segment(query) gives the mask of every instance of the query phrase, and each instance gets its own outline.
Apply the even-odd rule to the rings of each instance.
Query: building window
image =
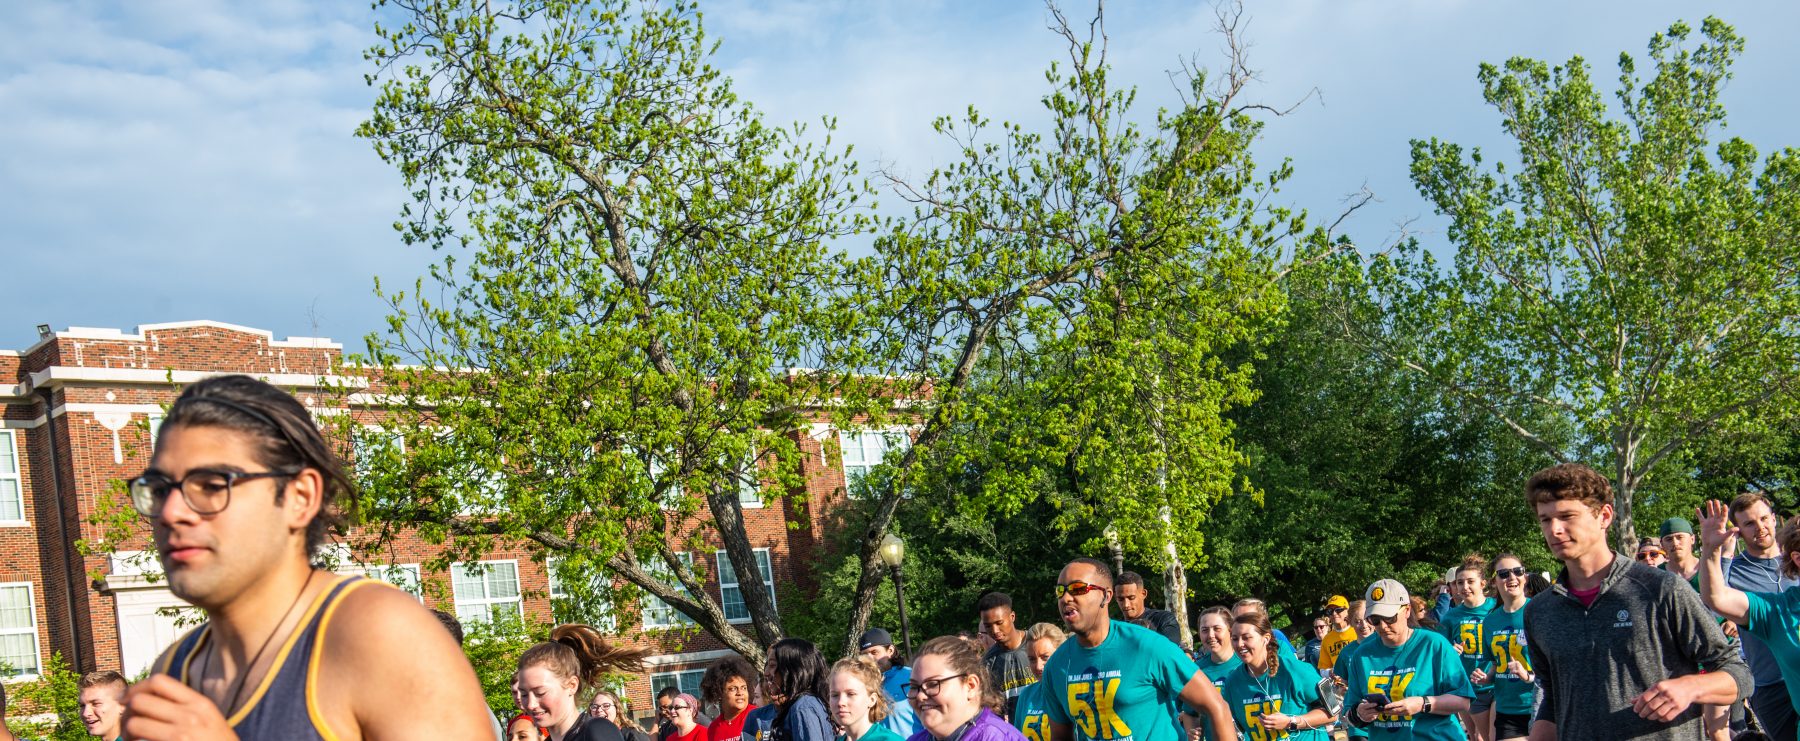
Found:
[[[643,598],[641,613],[642,626],[646,629],[666,628],[693,625],[692,619],[654,595],[646,594]],[[652,577],[681,586],[668,565],[658,559],[645,563],[645,569]],[[692,554],[680,551],[677,555],[686,567],[692,568]]]
[[[0,429],[0,524],[26,524],[22,495],[23,490],[14,430]]]
[[[842,461],[847,493],[852,496],[857,496],[858,485],[874,468],[882,463],[889,450],[906,450],[911,440],[902,429],[892,428],[882,430],[840,431],[839,438],[842,451]]]
[[[704,668],[686,671],[659,673],[651,674],[651,687],[652,707],[654,707],[654,699],[664,688],[673,686],[677,687],[680,691],[697,697],[701,696],[700,684],[705,672]]]
[[[420,568],[419,564],[403,564],[401,565],[371,565],[364,568],[363,573],[366,577],[387,583],[404,591],[423,601],[423,594]]]
[[[602,588],[599,575],[595,576],[595,585],[585,599],[567,590],[565,580],[560,572],[563,567],[563,558],[550,557],[545,560],[548,579],[548,592],[552,602],[553,615],[557,623],[579,622],[588,624],[610,634],[616,631],[617,619],[608,590]]]
[[[496,616],[505,615],[517,619],[523,618],[516,561],[511,560],[456,564],[453,568],[453,594],[457,616],[462,622],[479,621],[492,622]]]
[[[32,586],[29,582],[0,584],[0,666],[4,666],[10,676],[37,676],[40,670],[38,638]]]
[[[748,622],[752,617],[745,601],[729,556],[725,551],[718,551],[716,555],[721,592],[721,603],[724,613],[730,622]],[[772,603],[775,598],[770,560],[770,553],[768,549],[755,549],[754,552],[757,568]]]

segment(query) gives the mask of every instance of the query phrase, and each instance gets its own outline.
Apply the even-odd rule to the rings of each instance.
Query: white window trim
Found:
[[[646,593],[643,598],[644,602],[640,610],[640,624],[643,629],[648,630],[688,627],[694,625],[694,621],[684,613],[663,601],[655,595]],[[673,616],[672,622],[655,621],[651,619],[653,611],[657,610],[656,605],[660,606]],[[661,569],[648,569],[652,575],[664,577],[679,584],[672,572],[673,567],[671,563],[669,572],[665,572]],[[684,551],[676,552],[677,557],[684,562],[684,566],[692,569],[692,553]]]
[[[650,683],[653,701],[657,688],[657,680],[661,678],[673,678],[675,682],[674,686],[687,693],[687,689],[681,689],[681,675],[696,674],[704,677],[705,668],[703,668],[664,672],[657,672],[650,675]],[[695,692],[689,692],[698,698],[698,688],[700,679],[696,678],[694,682]]]
[[[412,595],[422,603],[424,602],[421,563],[403,564],[367,564],[361,567],[361,575],[372,580],[381,582],[395,587]],[[414,592],[393,582],[375,575],[371,572],[381,571],[396,570],[406,573],[409,577],[413,586],[420,591]]]
[[[555,611],[555,601],[561,599],[570,599],[574,596],[565,591],[559,591],[561,578],[558,573],[562,557],[550,556],[545,559],[547,594],[552,603],[553,616]],[[594,595],[603,619],[595,627],[607,633],[616,631],[618,618],[610,598],[604,594]]]
[[[0,429],[0,435],[5,438],[5,450],[0,450],[0,454],[10,454],[13,462],[14,473],[0,473],[0,480],[11,481],[17,496],[20,518],[15,520],[0,520],[0,527],[30,527],[31,523],[26,510],[24,499],[25,488],[23,482],[22,472],[23,466],[18,451],[16,431],[11,429]]]
[[[0,589],[19,587],[25,587],[27,612],[32,622],[29,628],[32,639],[36,666],[33,671],[5,677],[5,682],[34,681],[40,679],[43,668],[42,642],[37,621],[35,594],[35,585],[27,580],[22,582],[0,582]],[[0,628],[0,634],[13,635],[23,635],[26,629],[10,628]]]
[[[727,586],[741,590],[742,586],[736,583],[735,570],[725,567],[729,554],[723,550],[717,550],[715,554],[715,563],[719,576],[720,592],[719,597],[722,610],[726,604],[725,591]],[[773,558],[769,548],[755,548],[753,554],[764,554],[764,559],[769,563],[768,578],[763,583],[767,589],[771,603],[775,603]],[[752,622],[753,618],[747,615],[743,618],[734,619],[728,618],[729,624],[744,624]],[[726,584],[725,580],[729,576],[734,580],[732,584]],[[748,613],[747,599],[744,605]]]
[[[838,444],[838,469],[843,478],[846,497],[853,497],[854,480],[851,473],[851,466],[847,463],[845,453],[849,444],[847,437],[874,434],[892,438],[892,445],[884,445],[883,454],[896,450],[904,450],[910,446],[912,441],[907,426],[889,426],[888,427],[844,430],[837,430]],[[855,467],[865,471],[879,465],[882,461],[871,463],[865,462]]]
[[[523,601],[523,585],[519,581],[519,573],[516,560],[486,560],[475,562],[458,562],[452,565],[452,569],[464,569],[464,574],[468,575],[467,566],[476,565],[483,566],[484,592],[489,591],[485,581],[488,572],[485,567],[504,564],[512,566],[516,584],[520,586],[519,593],[510,598],[489,598],[467,601],[470,605],[478,604],[490,606],[488,611],[491,616],[491,606],[498,604],[514,604],[518,606],[518,614],[524,618]],[[461,609],[466,601],[455,594],[455,585],[457,573],[452,572],[451,577],[453,611],[461,620]]]

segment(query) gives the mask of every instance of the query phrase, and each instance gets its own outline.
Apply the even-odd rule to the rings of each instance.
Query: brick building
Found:
[[[379,422],[378,394],[340,394],[335,388],[368,388],[370,380],[341,365],[342,346],[327,339],[298,337],[277,340],[268,332],[208,320],[139,326],[135,333],[86,327],[44,333],[38,342],[20,351],[0,350],[0,554],[0,660],[12,667],[13,681],[34,676],[55,651],[79,670],[116,669],[135,677],[183,630],[172,609],[186,606],[155,578],[159,568],[145,533],[89,556],[79,544],[95,542],[104,533],[92,521],[127,507],[121,482],[147,467],[154,423],[186,384],[221,373],[249,373],[293,392],[318,415],[350,414],[359,424]],[[805,503],[748,501],[744,519],[765,578],[764,588],[790,600],[808,591],[811,573],[803,566],[822,545],[826,510],[841,498],[846,477],[880,461],[886,447],[906,438],[889,432],[843,433],[820,424],[799,435],[810,496]],[[483,571],[420,572],[434,551],[423,541],[397,543],[391,564],[341,566],[409,588],[430,606],[475,619],[502,611],[548,620],[557,588],[547,569],[524,551],[498,551],[487,556]],[[654,671],[625,688],[635,707],[643,711],[655,689],[672,683],[696,694],[701,670],[726,652],[720,642],[701,631],[658,631],[646,637],[644,629],[679,627],[685,618],[653,599],[639,610],[637,625],[618,626],[620,633],[655,645]],[[710,594],[748,629],[749,619],[734,579],[721,551],[683,555],[707,561]]]

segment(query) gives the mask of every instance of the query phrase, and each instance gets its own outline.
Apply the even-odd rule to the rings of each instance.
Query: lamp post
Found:
[[[1111,559],[1113,563],[1114,576],[1115,581],[1123,571],[1123,549],[1116,523],[1109,523],[1103,533]]]
[[[903,641],[906,656],[912,656],[910,632],[905,609],[902,570],[902,565],[904,554],[904,542],[892,533],[888,533],[883,539],[879,549],[880,558],[890,569],[895,585]]]

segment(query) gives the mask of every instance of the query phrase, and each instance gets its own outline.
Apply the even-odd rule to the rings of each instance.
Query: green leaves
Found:
[[[1402,365],[1484,406],[1525,439],[1558,457],[1609,468],[1623,497],[1619,526],[1622,542],[1632,540],[1631,495],[1656,465],[1706,435],[1727,434],[1749,414],[1768,409],[1792,392],[1800,343],[1791,320],[1800,298],[1794,277],[1800,250],[1792,236],[1800,220],[1790,192],[1769,189],[1793,177],[1792,149],[1757,162],[1756,148],[1738,138],[1712,143],[1726,116],[1719,95],[1744,41],[1718,19],[1707,19],[1699,45],[1689,49],[1691,27],[1678,23],[1649,43],[1655,76],[1640,80],[1634,59],[1622,55],[1618,97],[1624,118],[1613,120],[1579,56],[1560,68],[1524,58],[1480,69],[1483,93],[1518,146],[1515,172],[1439,140],[1414,141],[1412,172],[1418,189],[1450,220],[1449,236],[1457,249],[1453,265],[1440,269],[1412,245],[1371,267],[1370,276],[1396,327],[1423,341],[1391,353]],[[1559,419],[1571,435],[1555,438],[1522,417]]]

